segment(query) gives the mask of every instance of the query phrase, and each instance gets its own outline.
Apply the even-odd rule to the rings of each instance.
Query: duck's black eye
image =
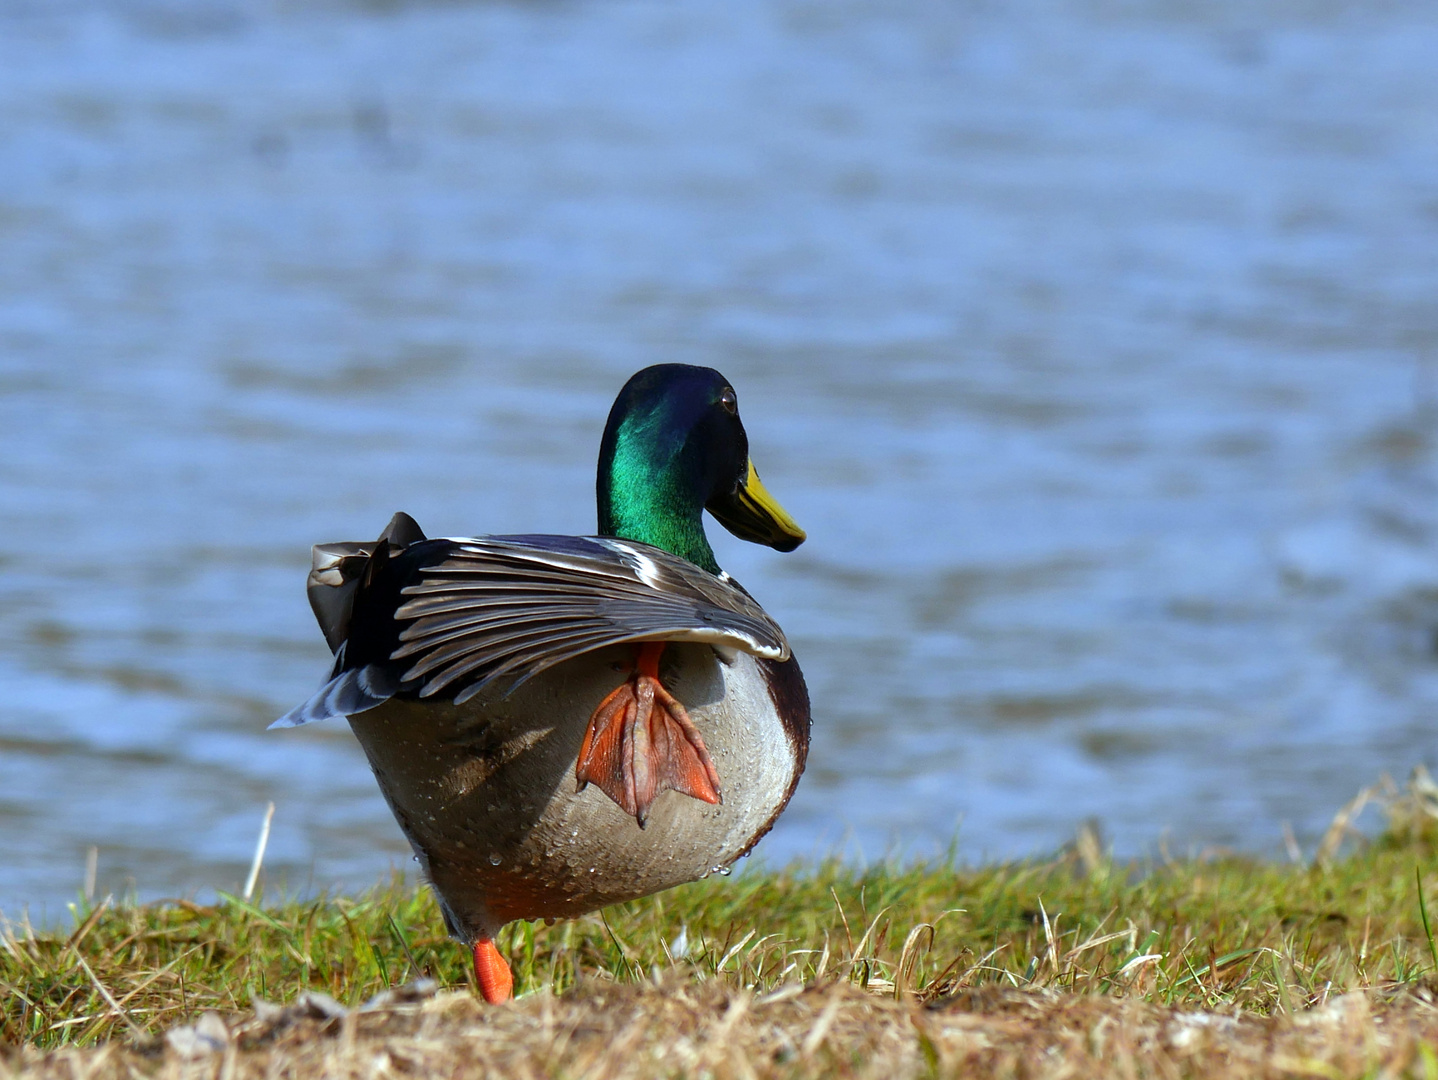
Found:
[[[724,409],[731,415],[737,415],[737,396],[732,388],[726,387],[723,391],[720,398],[720,402]]]

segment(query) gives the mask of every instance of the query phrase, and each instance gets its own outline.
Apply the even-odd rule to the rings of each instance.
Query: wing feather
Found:
[[[485,667],[475,691],[503,676],[516,673],[515,685],[562,660],[587,652],[612,642],[611,636],[590,628],[569,634],[536,637],[520,642],[511,642],[511,650],[498,658],[482,653],[468,653],[429,680],[420,691],[421,698],[430,696]],[[535,661],[534,655],[544,653],[548,660]],[[555,649],[565,649],[562,654],[554,653]]]
[[[461,702],[500,677],[512,677],[515,685],[573,656],[612,645],[644,640],[707,641],[782,661],[790,652],[780,627],[739,587],[660,549],[631,541],[594,537],[492,536],[454,541],[441,562],[421,568],[404,588],[395,618],[404,625],[391,660],[410,660],[402,682],[424,681],[418,693],[425,698],[450,688]]]
[[[557,623],[547,619],[537,627],[529,628],[508,626],[488,633],[475,633],[421,653],[421,657],[403,674],[403,681],[408,682],[420,678],[458,658],[476,658],[483,662],[494,662],[526,647],[543,647],[544,642],[565,640],[579,633],[603,635],[611,629],[601,621]]]
[[[573,613],[558,604],[537,605],[517,615],[511,607],[492,609],[467,609],[457,614],[430,617],[421,631],[417,632],[412,628],[400,635],[402,646],[391,654],[391,659],[401,659],[448,643],[461,638],[482,636],[485,632],[504,628],[557,621],[562,622]]]

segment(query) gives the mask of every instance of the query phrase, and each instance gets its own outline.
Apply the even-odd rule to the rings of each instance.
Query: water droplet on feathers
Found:
[[[496,867],[500,865],[502,861],[501,856],[497,853],[491,853],[488,860],[491,865]]]

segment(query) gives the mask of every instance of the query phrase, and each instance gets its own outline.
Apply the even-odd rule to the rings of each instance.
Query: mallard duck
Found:
[[[493,938],[511,920],[572,917],[704,877],[751,851],[790,800],[807,758],[810,704],[802,673],[779,626],[716,562],[701,520],[706,509],[737,537],[788,552],[806,535],[759,483],[732,385],[713,369],[668,363],[644,369],[628,380],[612,407],[602,438],[597,479],[597,536],[521,535],[428,539],[409,515],[396,514],[377,542],[316,545],[307,594],[335,659],[330,677],[317,693],[271,726],[288,727],[340,716],[348,718],[387,801],[439,900],[450,933],[472,948],[478,986],[491,1003],[510,997],[513,977]]]

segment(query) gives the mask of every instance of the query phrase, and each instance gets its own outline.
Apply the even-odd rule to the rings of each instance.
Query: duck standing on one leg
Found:
[[[492,942],[496,931],[512,920],[576,916],[703,877],[752,850],[789,801],[805,765],[811,723],[806,685],[780,628],[716,563],[701,521],[706,508],[737,537],[788,552],[806,535],[765,491],[753,469],[733,387],[715,370],[678,364],[649,367],[628,380],[611,410],[601,446],[597,481],[599,536],[528,535],[429,540],[410,517],[398,513],[377,542],[316,545],[307,592],[336,659],[330,680],[311,698],[271,726],[282,727],[347,716],[385,797],[436,892],[450,932],[473,948],[477,980],[487,1001],[510,997],[512,974]]]

